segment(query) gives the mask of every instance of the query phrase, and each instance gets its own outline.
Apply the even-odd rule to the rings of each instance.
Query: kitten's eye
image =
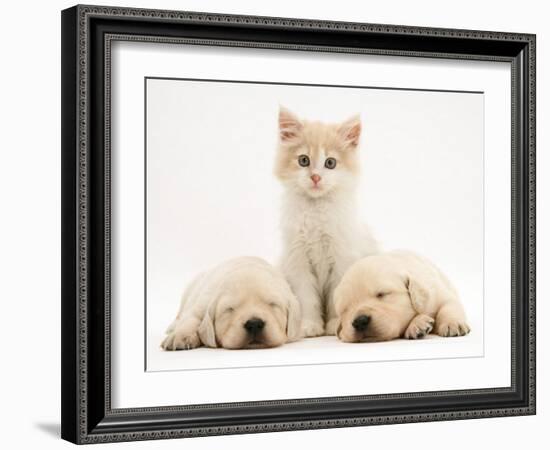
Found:
[[[376,295],[377,298],[380,299],[384,298],[387,294],[388,293],[382,292],[378,292]]]
[[[300,155],[298,158],[298,162],[300,166],[305,167],[309,166],[310,164],[310,160],[308,156],[306,155]]]
[[[336,167],[337,163],[336,159],[331,157],[330,157],[325,160],[325,167],[329,169],[333,169]]]

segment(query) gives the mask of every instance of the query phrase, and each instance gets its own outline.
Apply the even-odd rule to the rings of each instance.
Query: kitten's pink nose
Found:
[[[312,176],[310,177],[312,181],[313,181],[316,186],[317,184],[321,179],[320,175],[316,174],[312,174],[314,175],[310,175]]]

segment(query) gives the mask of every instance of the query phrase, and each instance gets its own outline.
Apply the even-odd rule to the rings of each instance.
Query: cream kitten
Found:
[[[359,180],[359,162],[358,147],[361,130],[360,116],[355,116],[340,124],[329,124],[301,120],[285,108],[279,110],[279,146],[276,157],[275,173],[285,187],[282,212],[283,252],[281,268],[302,306],[302,332],[305,337],[336,334],[337,318],[333,301],[333,292],[347,268],[362,257],[377,252],[377,244],[366,226],[359,223],[355,203],[356,186]]]

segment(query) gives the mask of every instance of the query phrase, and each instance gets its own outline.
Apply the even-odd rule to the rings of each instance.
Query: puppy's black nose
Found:
[[[266,323],[262,320],[257,318],[253,318],[245,322],[244,327],[250,334],[255,335],[259,333],[264,327]]]
[[[365,331],[370,321],[370,317],[366,315],[360,315],[356,317],[352,323],[352,326],[358,331]]]

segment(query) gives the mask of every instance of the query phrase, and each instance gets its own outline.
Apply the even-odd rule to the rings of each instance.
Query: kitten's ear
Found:
[[[303,125],[296,115],[295,115],[290,111],[282,106],[280,106],[279,111],[279,134],[281,142],[288,142],[294,140],[298,136],[302,129]]]
[[[339,128],[339,132],[344,142],[345,146],[353,147],[354,149],[358,145],[361,132],[361,119],[359,113],[340,124]]]

